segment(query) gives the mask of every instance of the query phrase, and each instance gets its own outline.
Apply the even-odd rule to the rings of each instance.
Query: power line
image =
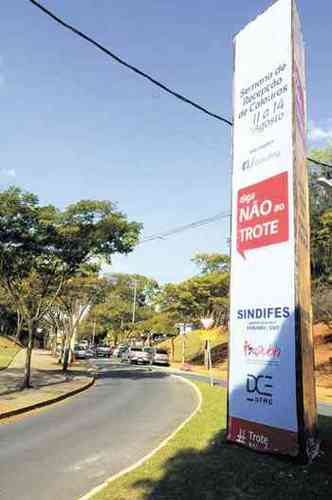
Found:
[[[210,116],[215,118],[231,126],[232,126],[232,122],[226,118],[223,117],[210,111],[206,108],[170,88],[143,71],[127,62],[89,36],[63,20],[35,0],[28,0],[47,15],[64,27],[90,43],[125,67],[133,71],[173,96]]]
[[[59,17],[41,4],[35,0],[27,0],[56,22],[96,47],[101,51],[122,65],[136,73],[149,81],[171,95],[210,116],[230,126],[233,126],[232,121],[222,116],[211,111],[181,94],[173,90],[150,75],[129,63],[124,60],[88,35],[76,28]],[[323,166],[328,168],[332,168],[332,165],[309,158],[306,159],[318,165]]]
[[[319,166],[328,167],[328,168],[332,168],[332,165],[328,164],[324,162],[319,161],[312,158],[307,157],[307,160]]]
[[[181,233],[185,231],[206,225],[217,221],[226,218],[230,218],[230,212],[221,212],[211,217],[198,220],[188,224],[182,226],[178,226],[163,232],[156,233],[146,237],[139,241],[139,244],[141,244],[155,240],[160,239],[164,239],[170,236]]]

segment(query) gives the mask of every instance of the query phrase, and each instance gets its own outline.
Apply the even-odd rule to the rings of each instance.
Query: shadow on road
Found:
[[[146,367],[138,368],[134,368],[127,365],[121,366],[122,365],[110,366],[106,368],[102,371],[96,373],[96,380],[114,378],[129,379],[133,380],[150,378],[148,379],[159,379],[166,378],[170,376],[170,374],[160,371],[156,371]]]
[[[74,370],[69,370],[64,374],[61,369],[36,369],[34,368],[32,372],[31,381],[31,385],[33,389],[41,389],[46,387],[44,386],[52,386],[64,383],[64,382],[69,381],[79,376],[87,377],[91,377],[91,373],[87,370],[80,370],[79,372]],[[8,399],[3,396],[6,396],[24,389],[23,384],[24,373],[22,368],[8,368],[0,373],[0,399]]]

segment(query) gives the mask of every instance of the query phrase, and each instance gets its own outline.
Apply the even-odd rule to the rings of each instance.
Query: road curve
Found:
[[[99,362],[99,376],[94,386],[87,391],[64,402],[24,418],[14,423],[0,425],[0,499],[21,500],[73,500],[81,496],[104,481],[110,476],[133,464],[153,449],[185,420],[194,410],[197,405],[197,397],[192,389],[179,378],[163,372],[151,372],[148,368],[113,365],[108,361]]]

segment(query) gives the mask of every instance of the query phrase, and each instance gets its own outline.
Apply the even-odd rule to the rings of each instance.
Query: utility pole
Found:
[[[133,325],[135,322],[136,304],[137,290],[137,282],[135,279],[133,283],[134,285],[134,291],[133,304],[132,321]]]
[[[93,333],[92,342],[93,346],[95,345],[95,341],[96,325],[96,319],[94,319],[93,326]]]

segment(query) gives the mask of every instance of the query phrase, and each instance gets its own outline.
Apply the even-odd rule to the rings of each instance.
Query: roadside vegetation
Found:
[[[10,339],[6,337],[1,337],[0,335],[0,370],[7,368],[16,355],[21,349],[22,347],[17,343]]]
[[[175,363],[185,362],[200,370],[206,367],[207,351],[203,333],[196,330],[202,328],[202,319],[211,319],[216,336],[210,340],[212,361],[216,373],[227,373],[227,337],[229,318],[230,258],[222,253],[198,253],[191,258],[197,270],[193,276],[179,283],[167,283],[161,287],[155,279],[137,274],[109,273],[101,272],[105,263],[111,264],[113,253],[128,254],[134,249],[139,240],[142,225],[130,220],[110,201],[81,200],[61,210],[51,205],[41,205],[36,195],[14,186],[0,192],[0,336],[14,336],[27,347],[24,387],[29,387],[32,346],[51,348],[58,353],[64,372],[71,363],[74,345],[81,340],[97,344],[105,342],[114,346],[138,340],[150,346],[156,336],[166,334],[171,337],[166,346]],[[332,317],[332,213],[330,196],[318,182],[318,177],[330,175],[324,168],[310,165],[311,245],[312,292],[315,323],[328,328],[324,335],[318,334],[318,358],[319,382],[324,381],[326,389],[331,389],[332,369],[330,350]],[[332,145],[323,150],[311,151],[311,157],[328,162],[332,162]],[[189,331],[189,326],[195,329],[184,338],[177,335],[181,330]],[[9,360],[9,350],[1,356]]]
[[[284,500],[286,490],[288,498],[306,500],[330,498],[332,483],[332,426],[331,419],[320,417],[319,422],[320,435],[323,441],[320,457],[310,466],[299,465],[290,459],[255,453],[247,449],[228,444],[225,439],[226,417],[226,392],[223,388],[212,387],[202,383],[196,383],[203,397],[203,401],[201,409],[184,428],[179,431],[167,444],[144,464],[133,471],[109,483],[107,487],[94,497],[98,500],[116,499],[121,500],[133,500],[178,499],[208,500],[214,498],[244,499],[269,498],[276,500]]]

